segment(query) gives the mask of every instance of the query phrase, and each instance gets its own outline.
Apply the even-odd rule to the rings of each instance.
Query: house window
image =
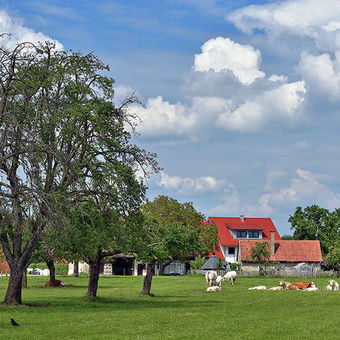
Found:
[[[235,253],[235,248],[233,247],[229,247],[228,250],[228,255],[234,255]]]
[[[249,231],[249,238],[259,238],[259,231]]]
[[[236,235],[237,233],[237,238],[247,238],[247,231],[237,231],[237,232]]]

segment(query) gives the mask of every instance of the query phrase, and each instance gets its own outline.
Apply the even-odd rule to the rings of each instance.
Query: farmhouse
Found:
[[[280,269],[285,270],[290,269],[302,262],[307,263],[315,270],[319,270],[322,257],[320,245],[319,241],[301,240],[282,240],[275,226],[270,218],[253,218],[240,215],[240,217],[210,217],[205,224],[215,223],[218,230],[219,240],[219,244],[218,248],[215,252],[216,256],[222,260],[231,263],[242,263],[242,271],[258,271],[258,265],[251,260],[249,250],[259,242],[267,241],[270,254],[269,263],[275,264],[279,264]]]
[[[239,242],[241,240],[254,240],[258,242],[263,241],[270,241],[271,237],[271,232],[275,232],[275,240],[282,240],[275,226],[270,218],[250,218],[243,215],[239,217],[209,217],[207,222],[205,224],[215,223],[218,229],[219,241],[219,247],[215,251],[215,255],[222,260],[228,261],[230,263],[234,263],[239,262],[239,251],[240,247]]]

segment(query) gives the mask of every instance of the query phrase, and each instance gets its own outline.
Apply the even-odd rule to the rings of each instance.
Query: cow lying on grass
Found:
[[[330,285],[326,286],[325,290],[334,291],[339,291],[339,283],[337,281],[333,280],[329,280],[329,284]]]
[[[55,286],[64,287],[65,285],[65,283],[61,280],[59,280],[55,279]],[[47,287],[51,286],[50,280],[49,282],[48,280],[45,284],[45,287]]]
[[[254,286],[256,287],[251,287],[247,289],[249,290],[266,290],[267,289],[266,286]]]
[[[279,284],[279,286],[283,287],[283,289],[288,289],[288,286],[292,284],[291,283],[286,281],[280,281]]]
[[[315,284],[312,282],[305,282],[301,281],[303,282],[298,282],[290,284],[288,287],[289,290],[303,290],[311,287],[315,287]]]
[[[284,288],[283,287],[279,285],[279,286],[269,288],[269,290],[283,290]]]
[[[211,286],[209,287],[208,287],[206,291],[209,292],[221,292],[221,288],[218,286]]]

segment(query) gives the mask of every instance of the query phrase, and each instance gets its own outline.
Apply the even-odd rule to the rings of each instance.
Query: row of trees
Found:
[[[22,277],[34,255],[44,259],[51,271],[53,284],[53,260],[61,257],[73,261],[84,260],[90,264],[90,275],[88,295],[96,297],[99,277],[99,264],[105,257],[119,253],[134,253],[141,259],[151,264],[175,258],[183,258],[191,252],[206,250],[215,242],[214,230],[202,230],[199,226],[203,219],[190,203],[181,204],[166,197],[162,197],[141,207],[145,199],[146,186],[143,181],[137,180],[136,172],[142,170],[146,175],[159,170],[155,154],[146,151],[130,141],[138,120],[128,109],[130,104],[138,102],[137,97],[131,96],[118,105],[114,105],[114,80],[104,74],[110,69],[91,53],[86,55],[70,51],[58,51],[50,41],[38,44],[18,43],[12,49],[13,42],[9,36],[1,35],[0,40],[0,243],[11,271],[4,304],[21,304]],[[150,293],[153,266],[149,266],[143,293]],[[165,211],[158,213],[161,206],[176,206],[176,216]]]
[[[334,211],[330,211],[317,205],[311,205],[303,209],[302,207],[297,207],[293,215],[290,216],[288,221],[291,223],[291,229],[294,230],[293,237],[294,240],[319,240],[324,258],[323,266],[327,269],[331,269],[340,270],[340,209],[335,209]]]

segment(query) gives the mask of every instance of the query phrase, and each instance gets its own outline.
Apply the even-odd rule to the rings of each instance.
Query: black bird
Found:
[[[19,326],[19,325],[13,318],[9,319],[11,320],[11,324],[14,326]]]

